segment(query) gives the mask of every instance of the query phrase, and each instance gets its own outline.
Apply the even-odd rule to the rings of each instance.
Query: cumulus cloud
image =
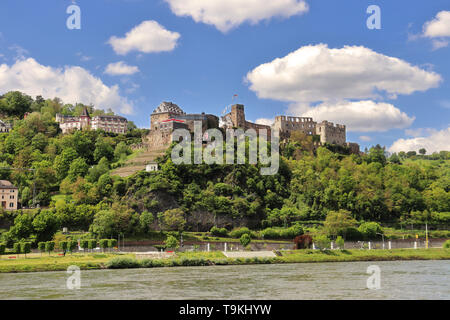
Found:
[[[423,27],[423,32],[424,36],[431,38],[442,37],[450,37],[450,11],[441,11],[436,15],[435,19],[425,23]]]
[[[273,17],[289,18],[293,16],[302,14],[308,11],[308,4],[303,0],[273,0],[269,1],[261,0],[200,0],[165,0],[169,5],[172,12],[178,16],[190,16],[196,22],[201,22],[206,24],[213,25],[219,30],[225,33],[245,22],[256,24],[263,20],[267,20]]]
[[[420,148],[425,148],[428,154],[435,152],[444,151],[450,151],[450,127],[440,131],[432,130],[430,135],[425,137],[418,137],[410,139],[399,139],[394,142],[388,151],[391,152],[410,151],[414,151],[418,152]]]
[[[65,103],[72,103],[81,102],[87,104],[94,104],[97,108],[106,109],[111,108],[112,110],[126,114],[131,114],[133,111],[133,104],[119,94],[119,87],[116,85],[109,87],[102,82],[102,80],[94,76],[86,70],[77,66],[67,66],[63,68],[55,68],[39,64],[35,59],[31,58],[21,60],[17,60],[13,65],[9,66],[6,64],[0,64],[0,92],[5,92],[14,90],[18,90],[26,93],[32,96],[41,95],[46,98],[60,97]]]
[[[105,73],[111,75],[131,75],[136,73],[139,72],[139,68],[136,66],[132,66],[128,65],[123,61],[118,61],[120,62],[112,63],[108,64],[106,68]]]
[[[440,11],[433,20],[426,22],[423,27],[423,31],[422,36],[432,39],[433,50],[435,50],[446,47],[448,46],[449,42],[446,38],[450,37],[450,11]]]
[[[270,62],[260,65],[248,73],[245,80],[250,84],[250,89],[256,93],[258,97],[286,101],[304,102],[308,103],[347,99],[352,100],[374,99],[386,96],[393,99],[399,94],[409,95],[417,91],[424,91],[439,85],[442,79],[439,74],[421,69],[397,58],[384,55],[362,46],[348,46],[338,49],[331,49],[325,44],[319,44],[302,47],[282,58],[278,58]]]
[[[130,52],[135,51],[146,53],[154,53],[158,52],[171,51],[175,48],[180,37],[179,33],[170,31],[166,29],[157,22],[152,20],[142,22],[140,25],[135,27],[130,31],[126,33],[125,37],[121,38],[113,36],[108,40],[108,42],[116,53],[120,55],[125,55]]]
[[[303,105],[292,104],[288,110],[296,116],[311,117],[316,121],[321,121],[325,120],[340,124],[345,124],[348,131],[366,132],[385,131],[392,129],[401,129],[409,127],[416,118],[409,116],[391,104],[385,103],[379,103],[369,100],[362,101],[344,101],[333,103],[325,103],[312,107],[306,107]]]
[[[365,142],[369,142],[373,140],[372,139],[370,136],[360,136],[359,139]]]
[[[270,126],[274,123],[275,119],[261,118],[258,119],[254,122],[257,124],[258,124]]]

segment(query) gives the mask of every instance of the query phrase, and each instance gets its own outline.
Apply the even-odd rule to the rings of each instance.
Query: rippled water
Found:
[[[70,290],[66,288],[66,281],[69,276],[66,272],[56,272],[13,274],[0,274],[0,299],[181,299],[300,299],[450,299],[450,261],[397,261],[393,262],[375,262],[327,263],[231,266],[191,267],[115,270],[81,271],[81,290]],[[381,290],[367,290],[366,281],[369,276],[366,272],[368,266],[377,264],[381,269]]]

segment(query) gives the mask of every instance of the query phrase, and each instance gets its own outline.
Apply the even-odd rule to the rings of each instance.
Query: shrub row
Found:
[[[226,259],[219,259],[212,261],[208,259],[200,258],[188,258],[184,257],[179,259],[162,260],[158,259],[147,259],[139,260],[128,257],[116,257],[107,262],[106,266],[110,269],[144,268],[165,267],[188,266],[206,266],[214,264],[217,265],[240,264],[269,264],[280,260],[276,258],[258,258],[258,257],[242,259],[237,259],[233,261]]]
[[[288,228],[267,228],[261,231],[261,236],[265,239],[292,239],[304,233],[303,228],[299,225],[295,225]]]

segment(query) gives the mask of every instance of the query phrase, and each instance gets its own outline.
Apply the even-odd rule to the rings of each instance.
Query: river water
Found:
[[[81,271],[81,288],[77,290],[67,290],[66,281],[70,275],[65,272],[28,273],[16,274],[0,274],[0,299],[145,299],[149,300],[170,299],[197,299],[201,300],[216,299],[284,299],[288,300],[327,299],[450,299],[450,261],[417,261],[314,263],[224,266],[110,270]],[[378,265],[381,271],[381,288],[376,290],[367,288],[367,279],[371,276],[367,272],[367,268],[372,265]]]

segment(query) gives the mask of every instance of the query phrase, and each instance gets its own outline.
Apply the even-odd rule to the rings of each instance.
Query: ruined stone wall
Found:
[[[330,144],[345,145],[346,141],[346,129],[345,125],[336,124],[335,126],[332,122],[324,121],[320,122],[322,123],[317,124],[316,129],[316,134],[320,136],[320,140],[322,144],[328,143]]]

